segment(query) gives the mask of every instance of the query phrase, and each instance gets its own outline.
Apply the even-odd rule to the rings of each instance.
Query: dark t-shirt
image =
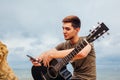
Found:
[[[93,44],[91,44],[92,48],[90,52],[88,53],[87,57],[86,57],[82,59],[78,59],[73,62],[71,62],[72,65],[74,70],[72,71],[74,71],[73,74],[72,79],[75,80],[75,79],[82,80],[96,80],[96,58],[94,49]],[[56,46],[56,49],[59,50],[64,50],[74,48],[80,43],[81,43],[81,42],[84,37],[79,38],[79,41],[75,44],[74,45],[69,42],[71,41],[67,41],[60,44]]]

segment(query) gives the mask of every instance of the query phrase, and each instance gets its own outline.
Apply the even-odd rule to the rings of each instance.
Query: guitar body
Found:
[[[60,59],[54,59],[52,60],[51,61],[49,67],[41,66],[37,67],[33,66],[32,69],[32,75],[34,79],[35,80],[70,80],[70,79],[72,75],[67,69],[66,66],[62,67],[57,73],[55,69],[54,71],[54,66],[62,60]]]

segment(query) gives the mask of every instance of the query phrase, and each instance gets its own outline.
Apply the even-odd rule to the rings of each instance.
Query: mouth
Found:
[[[64,37],[67,37],[67,34],[64,34]]]
[[[64,38],[67,38],[67,35],[64,35]]]

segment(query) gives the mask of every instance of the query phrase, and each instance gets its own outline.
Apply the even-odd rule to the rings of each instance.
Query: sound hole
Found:
[[[52,67],[49,67],[47,71],[50,78],[54,78],[53,79],[57,77],[58,73],[54,68],[55,67],[50,66]]]

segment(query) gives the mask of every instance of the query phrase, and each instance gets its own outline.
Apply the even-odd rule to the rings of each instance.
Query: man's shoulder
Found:
[[[88,36],[80,36],[79,38],[83,39],[87,37]]]

